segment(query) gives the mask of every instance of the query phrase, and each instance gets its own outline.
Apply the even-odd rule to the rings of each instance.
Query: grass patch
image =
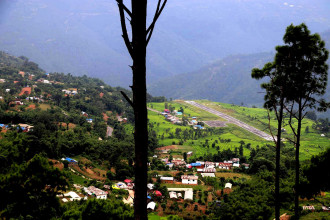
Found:
[[[87,181],[88,183],[88,180],[71,172],[70,173],[70,178],[72,179],[73,183],[81,185],[86,186],[86,183],[83,182]]]
[[[250,179],[251,177],[249,175],[245,174],[238,173],[228,172],[217,172],[215,173],[216,177],[220,178],[223,177],[226,179],[230,178],[233,179],[235,178],[233,177],[239,178],[243,178]]]
[[[49,110],[47,109],[51,109],[51,106],[48,104],[40,104],[39,108],[44,111]]]

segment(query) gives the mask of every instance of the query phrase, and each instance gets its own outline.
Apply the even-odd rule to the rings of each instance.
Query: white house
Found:
[[[81,197],[75,192],[71,191],[63,195],[66,197],[70,197],[69,198],[70,201],[74,201],[77,200],[77,201],[81,200]]]
[[[193,184],[197,185],[198,183],[198,176],[186,175],[182,175],[181,177],[182,181],[182,184]]]
[[[201,173],[202,177],[216,177],[215,174],[216,173]]]
[[[169,193],[170,199],[177,199],[177,195],[176,192],[172,191],[170,192]]]
[[[89,186],[88,188],[84,187],[85,192],[90,196],[92,196],[92,195],[96,197],[98,199],[107,199],[107,192],[104,191],[100,189],[93,186]]]
[[[227,188],[231,189],[232,188],[232,184],[230,183],[226,183],[225,186],[225,188]]]
[[[185,191],[184,200],[193,200],[193,190],[188,190],[190,191]]]
[[[238,163],[233,163],[233,167],[240,167],[240,164]]]
[[[149,209],[154,210],[156,205],[156,203],[154,202],[149,202],[147,205],[147,209]]]

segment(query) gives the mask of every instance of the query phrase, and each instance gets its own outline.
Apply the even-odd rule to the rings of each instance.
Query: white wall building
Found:
[[[198,183],[198,176],[184,175],[181,176],[182,182],[182,184],[193,184],[197,185]]]

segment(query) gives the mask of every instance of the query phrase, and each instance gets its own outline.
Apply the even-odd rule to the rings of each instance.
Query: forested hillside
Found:
[[[127,176],[131,176],[133,171],[128,165],[134,156],[133,151],[133,137],[130,131],[132,118],[132,112],[122,97],[119,91],[124,91],[130,96],[130,92],[120,88],[114,88],[97,79],[90,78],[86,76],[76,77],[69,74],[57,73],[47,73],[38,67],[38,64],[31,62],[25,57],[16,57],[0,52],[0,169],[0,194],[9,200],[0,200],[0,216],[10,218],[29,217],[43,219],[60,216],[64,213],[56,196],[60,190],[70,189],[73,183],[81,181],[82,177],[66,169],[62,171],[55,169],[52,165],[61,167],[59,159],[64,157],[86,157],[106,170],[111,169],[118,170],[125,170]],[[122,206],[130,212],[117,214],[121,216],[131,217],[132,210],[113,200],[113,205]],[[78,215],[84,215],[84,205],[77,207]],[[90,200],[88,206],[105,205],[101,202],[94,203]],[[105,174],[98,173],[95,178],[105,180]],[[127,164],[122,162],[127,160]]]

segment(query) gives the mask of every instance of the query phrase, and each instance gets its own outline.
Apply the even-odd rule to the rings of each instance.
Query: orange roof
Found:
[[[25,72],[21,71],[20,71],[19,71],[18,75],[19,73],[23,78],[25,74]]]
[[[22,88],[21,93],[20,92],[19,96],[26,95],[30,95],[31,93],[31,87],[24,87],[26,88]]]
[[[104,93],[101,92],[99,95],[101,99],[103,97]]]
[[[15,84],[19,82],[20,81],[14,81]]]

